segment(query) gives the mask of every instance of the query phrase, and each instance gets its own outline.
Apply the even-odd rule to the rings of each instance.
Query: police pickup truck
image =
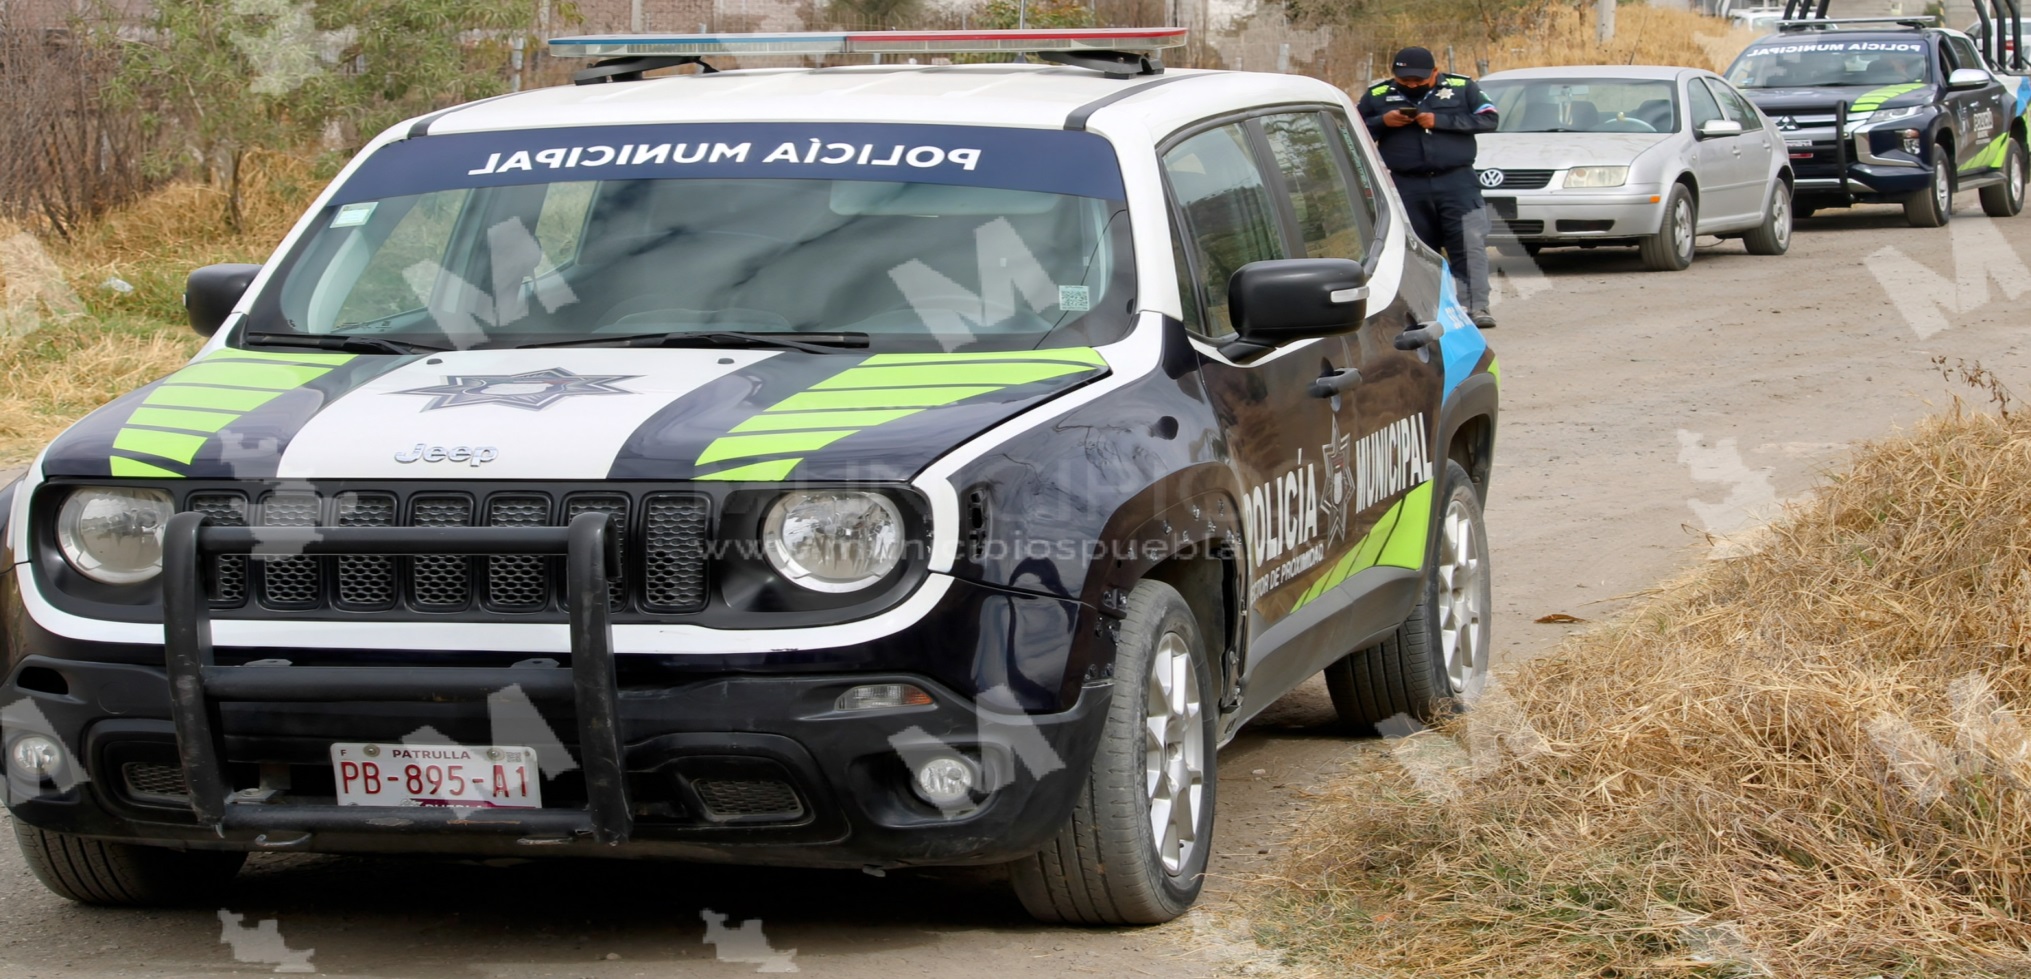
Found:
[[[1824,0],[1815,11],[1808,0],[1791,0],[1778,32],[1745,48],[1727,72],[1727,78],[1753,101],[1783,132],[1796,176],[1796,216],[1809,217],[1815,210],[1869,203],[1901,203],[1912,226],[1937,227],[1950,220],[1957,193],[1978,190],[1984,213],[1998,217],[2014,216],[2023,208],[2027,164],[2025,111],[2031,106],[2031,79],[2009,72],[1983,49],[1994,46],[1995,29],[1973,36],[1935,26],[1931,18],[1826,19]],[[2016,61],[2014,46],[1995,53]]]
[[[1345,92],[1303,76],[1164,69],[1149,51],[1183,43],[1182,28],[1105,30],[557,39],[552,49],[597,57],[580,82],[449,109],[382,133],[336,178],[265,265],[200,268],[185,295],[193,326],[211,339],[192,365],[104,406],[57,439],[11,491],[0,599],[7,803],[29,867],[56,893],[96,904],[202,900],[230,880],[248,851],[659,857],[864,868],[1001,863],[1029,911],[1046,921],[1162,922],[1190,906],[1212,857],[1218,746],[1288,690],[1321,673],[1350,726],[1442,712],[1477,689],[1488,667],[1490,592],[1482,513],[1494,448],[1498,369],[1439,256],[1418,242]],[[713,70],[700,57],[942,52],[1028,52],[1032,63]]]

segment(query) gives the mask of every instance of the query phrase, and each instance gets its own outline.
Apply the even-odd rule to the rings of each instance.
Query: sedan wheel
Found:
[[[1676,184],[1666,199],[1662,222],[1657,233],[1642,239],[1639,246],[1645,266],[1654,271],[1675,271],[1685,269],[1693,261],[1697,222],[1697,207],[1689,190],[1682,184]]]

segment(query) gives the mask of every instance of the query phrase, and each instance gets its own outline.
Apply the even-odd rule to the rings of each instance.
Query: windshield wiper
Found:
[[[821,354],[833,353],[838,348],[866,348],[870,339],[866,333],[805,333],[718,331],[676,331],[670,332],[604,337],[596,337],[518,345],[517,349],[582,346],[672,347],[689,346],[712,347],[777,347]]]
[[[313,335],[269,332],[245,334],[242,339],[246,342],[260,345],[308,347],[331,350],[395,354],[442,352],[444,348],[378,337],[338,334]]]

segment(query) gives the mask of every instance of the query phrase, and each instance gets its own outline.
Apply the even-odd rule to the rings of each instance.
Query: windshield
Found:
[[[1481,87],[1497,106],[1499,121],[1498,132],[1605,132],[1644,133],[1677,131],[1679,114],[1674,82],[1662,80],[1587,78],[1583,79],[1525,79],[1484,81]]]
[[[1738,88],[1755,89],[1842,86],[1883,86],[1927,83],[1930,79],[1926,46],[1921,41],[1828,41],[1783,42],[1752,46],[1740,55],[1725,77]]]
[[[1126,332],[1133,303],[1132,252],[1120,180],[1109,144],[1087,133],[918,126],[801,126],[752,124],[537,131],[424,137],[390,145],[364,164],[324,211],[254,307],[247,332],[372,337],[437,348],[498,347],[684,333],[866,334],[865,348],[906,351],[1005,350],[1108,342]]]

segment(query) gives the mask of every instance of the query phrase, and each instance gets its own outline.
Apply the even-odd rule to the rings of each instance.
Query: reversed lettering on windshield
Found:
[[[531,129],[433,135],[403,140],[374,152],[335,194],[331,204],[340,206],[445,190],[566,181],[600,180],[784,178],[951,184],[1118,200],[1125,195],[1112,144],[1094,133],[1002,127],[859,123],[695,123]]]

